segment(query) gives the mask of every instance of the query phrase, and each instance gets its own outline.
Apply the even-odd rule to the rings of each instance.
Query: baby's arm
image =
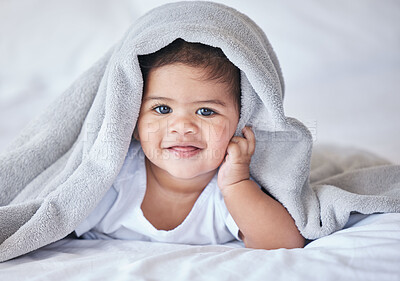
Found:
[[[245,138],[239,137],[233,137],[227,149],[227,155],[219,170],[218,179],[218,183],[224,198],[224,200],[229,212],[240,229],[240,236],[244,242],[246,247],[253,248],[267,249],[288,248],[296,248],[304,246],[304,239],[299,232],[295,224],[293,219],[284,207],[278,202],[263,192],[254,181],[249,179],[249,167],[250,161],[255,149],[255,138],[254,134],[250,128],[246,127],[242,130]]]

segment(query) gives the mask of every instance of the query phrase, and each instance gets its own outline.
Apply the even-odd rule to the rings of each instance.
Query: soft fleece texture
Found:
[[[124,161],[139,112],[143,83],[137,56],[154,52],[178,38],[220,47],[231,61],[241,69],[242,87],[242,103],[241,116],[236,134],[246,125],[252,126],[257,138],[256,151],[252,159],[250,169],[252,177],[286,207],[294,219],[303,236],[313,239],[329,234],[343,227],[352,211],[367,213],[400,211],[400,168],[372,156],[354,157],[356,166],[352,165],[353,159],[338,164],[328,158],[318,158],[321,162],[313,175],[314,179],[310,184],[310,161],[312,150],[312,138],[306,127],[300,122],[284,115],[283,107],[284,85],[278,61],[263,31],[245,15],[221,4],[200,1],[167,4],[149,12],[132,25],[121,41],[65,91],[40,117],[30,123],[0,158],[0,262],[23,254],[63,238],[74,230],[92,211],[113,182]]]

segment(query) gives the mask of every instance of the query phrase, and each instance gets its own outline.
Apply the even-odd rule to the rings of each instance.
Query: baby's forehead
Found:
[[[158,96],[164,96],[172,99],[181,97],[186,100],[209,99],[219,98],[222,99],[229,99],[234,96],[229,82],[210,78],[207,75],[207,70],[197,67],[191,67],[180,65],[169,65],[151,70],[147,78],[144,94],[149,97]]]

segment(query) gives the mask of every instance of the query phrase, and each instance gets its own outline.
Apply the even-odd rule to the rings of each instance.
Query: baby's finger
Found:
[[[247,154],[248,152],[248,142],[245,138],[237,136],[236,136],[231,139],[231,142],[235,143],[239,146],[241,155],[242,154]]]
[[[251,127],[244,127],[242,131],[248,143],[248,149],[247,153],[251,154],[252,155],[254,154],[256,141],[255,139],[255,135]]]
[[[234,160],[240,158],[241,153],[241,149],[238,143],[234,141],[231,141],[228,146],[227,149],[227,154],[228,154],[230,159]]]

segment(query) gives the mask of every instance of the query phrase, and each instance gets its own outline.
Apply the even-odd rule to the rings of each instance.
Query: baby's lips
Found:
[[[193,146],[173,146],[168,148],[169,149],[173,149],[179,151],[193,151],[200,148]]]
[[[183,148],[191,148],[191,150],[196,149],[203,149],[203,146],[201,144],[193,142],[181,142],[179,143],[173,143],[172,145],[166,144],[164,148],[170,149],[171,148],[178,148],[176,149]]]

